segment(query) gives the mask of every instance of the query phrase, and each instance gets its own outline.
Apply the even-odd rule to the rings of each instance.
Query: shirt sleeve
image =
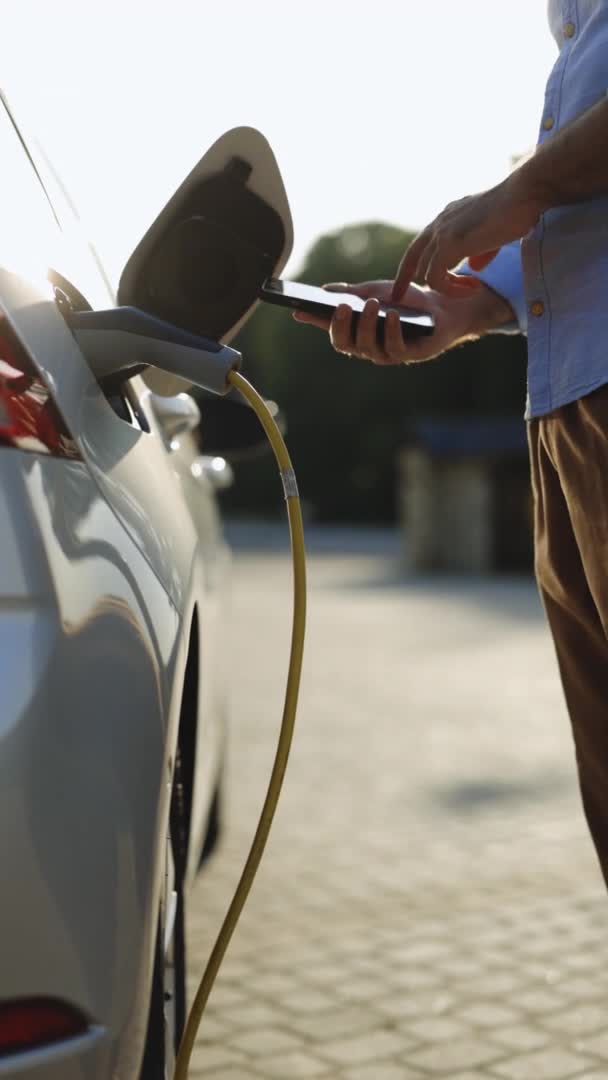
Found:
[[[468,276],[475,276],[494,291],[508,301],[515,313],[516,321],[498,327],[494,332],[511,333],[527,333],[527,308],[524,291],[521,257],[520,240],[503,246],[494,259],[483,271],[472,271],[467,260],[457,268],[456,273]]]

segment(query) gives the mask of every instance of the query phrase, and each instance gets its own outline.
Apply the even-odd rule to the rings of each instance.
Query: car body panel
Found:
[[[43,376],[61,403],[63,415],[87,461],[96,483],[166,590],[177,612],[192,608],[191,597],[198,596],[200,693],[196,742],[196,780],[193,793],[192,832],[189,847],[189,878],[194,877],[203,844],[208,810],[216,787],[225,740],[227,678],[223,653],[227,642],[227,578],[230,562],[211,483],[191,472],[198,453],[193,438],[186,435],[167,448],[161,427],[148,400],[152,393],[140,381],[138,399],[151,429],[149,433],[133,427],[118,418],[105,399],[45,285],[24,280],[0,268],[0,306],[24,346],[35,357],[44,356]],[[204,538],[205,550],[201,559],[200,538]]]
[[[175,475],[158,429],[153,436],[121,420],[110,407],[56,305],[51,287],[42,282],[33,282],[0,268],[0,307],[23,345],[35,361],[61,408],[62,413],[99,486],[178,607],[184,606],[184,592],[190,581],[192,560],[197,538],[189,512],[182,499],[175,498]]]
[[[6,1058],[0,1058],[0,1077],[29,1078],[33,1080],[96,1080],[105,1074],[110,1076],[111,1056],[107,1034],[103,1028],[93,1027],[85,1035],[55,1043],[47,1047],[36,1049]]]
[[[84,465],[11,450],[1,456],[2,486],[11,496],[11,527],[21,559],[21,578],[27,585],[30,565],[37,574],[28,598],[3,598],[0,608],[1,683],[9,695],[0,729],[0,820],[11,824],[0,831],[0,860],[3,866],[3,930],[0,958],[3,998],[48,995],[77,1003],[95,1023],[113,1034],[112,1053],[128,1046],[131,1054],[144,1040],[147,1000],[141,993],[149,981],[161,884],[162,848],[156,840],[166,827],[171,762],[167,755],[178,723],[180,702],[173,692],[185,660],[178,613],[142,554],[138,553]]]

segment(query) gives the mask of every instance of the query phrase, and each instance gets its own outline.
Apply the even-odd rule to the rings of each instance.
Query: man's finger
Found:
[[[348,305],[340,304],[337,309],[331,321],[330,328],[330,337],[332,345],[337,352],[351,353],[355,351],[355,346],[352,333],[352,310]]]
[[[461,290],[474,289],[478,288],[482,284],[479,279],[473,276],[465,275],[455,271],[448,271],[448,278],[451,286],[455,289]]]
[[[322,316],[307,312],[301,311],[292,311],[292,317],[298,322],[305,323],[316,327],[323,330],[328,331],[330,326],[330,319]]]
[[[406,251],[399,266],[393,286],[391,298],[393,302],[399,302],[402,298],[408,287],[417,275],[419,263],[431,239],[430,229],[427,228],[415,238]]]
[[[384,340],[384,350],[386,354],[388,362],[395,364],[408,362],[408,352],[404,343],[399,316],[395,310],[389,310],[386,315],[385,319]]]
[[[492,251],[469,257],[468,261],[471,268],[475,271],[481,271],[495,258],[498,253],[498,249]]]
[[[355,283],[350,284],[340,283],[324,284],[323,288],[329,291],[349,293],[364,298],[370,298],[378,296],[379,285],[384,284],[376,281],[371,282]]]
[[[448,283],[448,265],[444,253],[435,249],[426,267],[425,276],[425,280],[429,287],[438,292],[442,293],[446,292],[446,287]]]
[[[437,253],[436,245],[429,243],[420,258],[417,269],[417,277],[426,284],[428,283],[428,274],[429,268]]]
[[[375,298],[369,298],[366,303],[362,313],[358,316],[355,351],[360,355],[376,362],[382,362],[384,355],[382,348],[378,344],[376,336],[379,304]]]

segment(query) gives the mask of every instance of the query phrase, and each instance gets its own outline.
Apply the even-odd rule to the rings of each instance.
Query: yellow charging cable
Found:
[[[227,377],[255,411],[272,447],[281,473],[287,506],[292,552],[294,593],[291,650],[281,726],[275,758],[267,792],[254,838],[238,885],[212,951],[188,1016],[176,1061],[174,1080],[187,1080],[191,1055],[207,1002],[225,953],[249,893],[266,845],[281,790],[293,736],[303,657],[306,611],[306,576],[303,525],[296,480],[290,457],[280,432],[264,401],[250,383],[236,371],[232,371]]]

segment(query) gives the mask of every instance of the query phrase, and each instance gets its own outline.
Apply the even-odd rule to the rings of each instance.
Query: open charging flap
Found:
[[[238,127],[227,132],[215,142],[165,206],[130,257],[122,273],[118,289],[119,305],[132,305],[187,330],[227,344],[257,306],[259,289],[267,277],[280,275],[293,247],[293,227],[288,200],[276,159],[265,137],[252,127]],[[154,392],[167,396],[186,390],[189,384],[180,378],[151,367],[143,372],[142,378]]]

